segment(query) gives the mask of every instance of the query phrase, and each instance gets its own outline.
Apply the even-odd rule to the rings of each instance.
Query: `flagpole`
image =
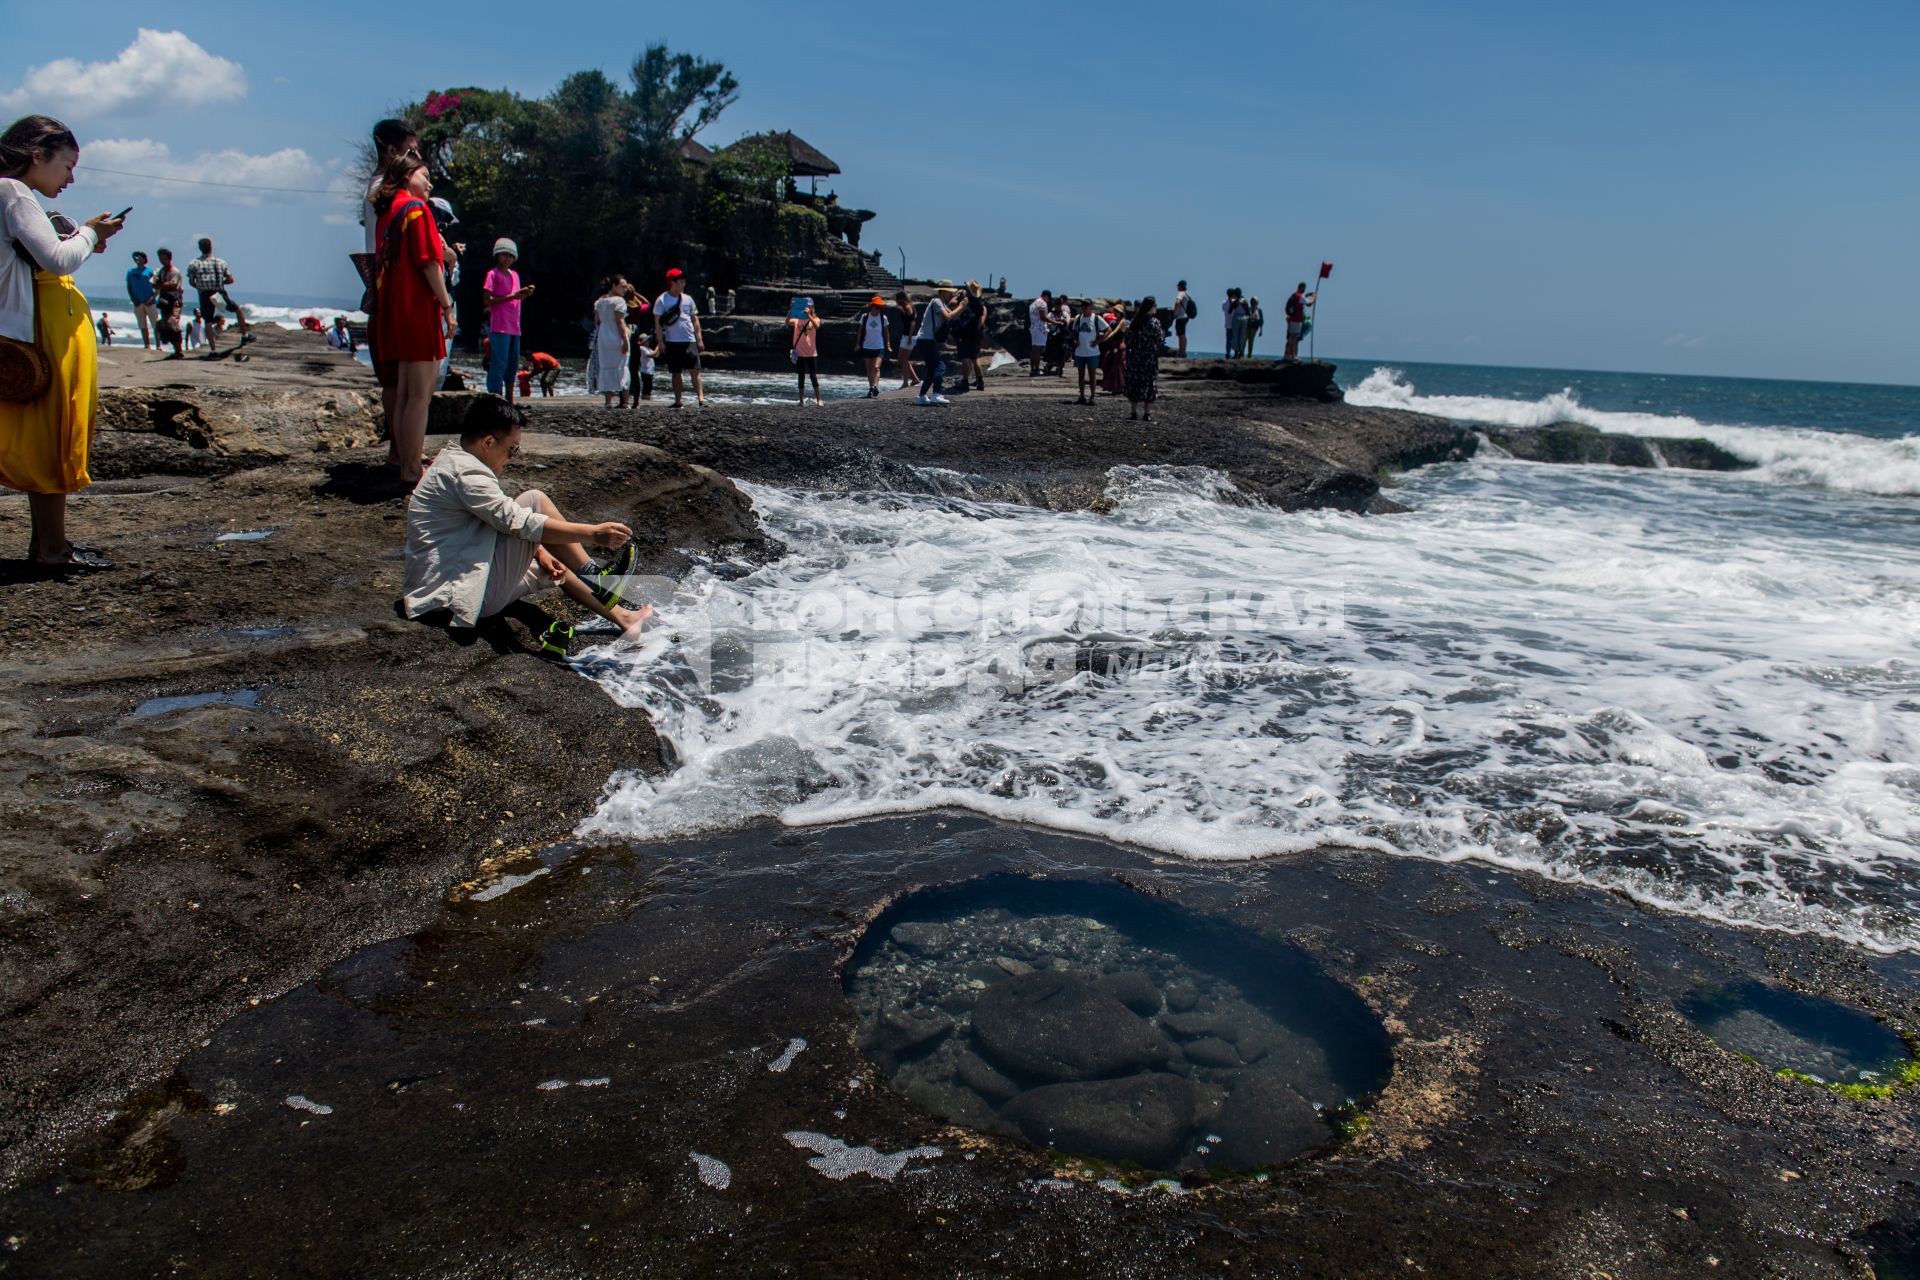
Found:
[[[1314,301],[1310,311],[1308,335],[1309,341],[1309,361],[1315,360],[1315,343],[1317,336],[1317,310],[1320,293],[1330,276],[1332,265],[1329,261],[1322,260],[1314,292]]]
[[[1326,277],[1322,276],[1316,283],[1313,305],[1310,309],[1309,348],[1309,361],[1313,361],[1315,357],[1315,341],[1317,337],[1317,310],[1320,291],[1325,287]]]

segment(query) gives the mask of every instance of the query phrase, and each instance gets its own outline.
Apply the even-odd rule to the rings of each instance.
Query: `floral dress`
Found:
[[[1143,321],[1134,320],[1125,336],[1125,395],[1130,402],[1154,402],[1157,398],[1158,359],[1165,340],[1165,330],[1156,314]]]

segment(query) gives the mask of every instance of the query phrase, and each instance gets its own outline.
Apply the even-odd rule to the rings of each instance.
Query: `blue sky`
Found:
[[[97,0],[81,25],[55,6],[21,7],[0,58],[0,115],[49,109],[70,119],[94,167],[319,190],[350,187],[356,147],[374,118],[430,89],[470,84],[543,94],[569,72],[597,64],[616,76],[650,39],[727,63],[743,84],[739,102],[703,138],[715,146],[761,128],[792,128],[837,160],[842,201],[879,211],[864,240],[918,275],[1007,277],[1013,288],[1167,295],[1184,275],[1208,307],[1232,283],[1274,305],[1324,257],[1337,263],[1320,322],[1322,350],[1394,359],[1920,383],[1915,300],[1920,291],[1920,7],[1912,3],[1551,5],[1400,0],[972,5],[932,24],[874,5],[577,3],[542,19],[524,2],[417,9],[389,4],[139,5]],[[114,256],[81,274],[91,293],[114,298],[125,249],[212,234],[247,291],[345,298],[357,293],[345,256],[360,238],[348,196],[223,193],[96,172],[60,202],[71,213],[137,206]]]

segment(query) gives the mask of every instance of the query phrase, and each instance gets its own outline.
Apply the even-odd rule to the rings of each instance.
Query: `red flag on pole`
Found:
[[[1333,266],[1332,262],[1323,261],[1321,265],[1318,278],[1323,280],[1330,277]]]

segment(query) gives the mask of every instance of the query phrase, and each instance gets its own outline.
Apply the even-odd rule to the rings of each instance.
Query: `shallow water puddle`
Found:
[[[216,535],[214,542],[220,544],[240,543],[262,541],[272,536],[277,531],[272,529],[265,530],[254,530],[226,532]]]
[[[1913,1055],[1897,1034],[1862,1011],[1836,1001],[1792,992],[1762,982],[1704,986],[1682,1004],[1682,1012],[1715,1042],[1774,1071],[1809,1077],[1813,1083],[1844,1086],[1887,1087],[1903,1082],[1914,1062]]]
[[[1367,1006],[1299,949],[1112,885],[1002,875],[911,895],[887,911],[872,925],[846,970],[845,987],[860,1020],[858,1042],[901,1093],[946,1119],[1080,1155],[1156,1169],[1252,1168],[1286,1161],[1334,1141],[1342,1113],[1383,1088],[1393,1067],[1387,1034]]]
[[[197,694],[149,698],[138,704],[132,713],[137,717],[153,717],[175,711],[214,705],[229,705],[250,710],[256,707],[259,695],[257,690],[241,689],[237,690],[220,690]]]

